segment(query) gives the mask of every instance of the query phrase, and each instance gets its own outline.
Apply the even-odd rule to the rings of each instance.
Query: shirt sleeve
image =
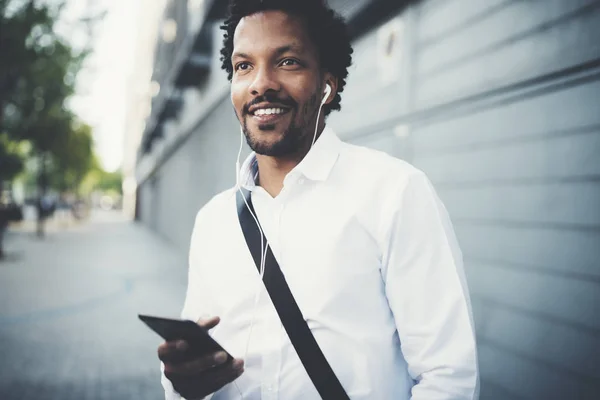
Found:
[[[211,308],[210,298],[207,294],[208,292],[203,288],[202,269],[202,262],[200,258],[203,238],[203,220],[202,222],[203,208],[197,215],[195,221],[190,243],[188,263],[188,281],[186,295],[183,308],[181,314],[181,319],[196,321],[202,318],[211,317],[210,312]],[[165,400],[184,400],[174,389],[171,383],[164,374],[164,364],[161,363],[161,381],[165,394]],[[210,399],[212,395],[205,398]]]
[[[447,212],[426,176],[420,172],[414,172],[386,210],[388,225],[385,240],[382,268],[388,300],[394,316],[404,357],[408,364],[408,371],[415,382],[412,392],[412,400],[477,400],[479,393],[479,382],[476,345],[472,313],[461,253]]]

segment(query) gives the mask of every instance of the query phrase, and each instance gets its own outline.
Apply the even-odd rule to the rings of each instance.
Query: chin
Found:
[[[253,151],[254,151],[258,154],[263,155],[274,155],[279,153],[278,149],[281,147],[281,141],[263,140],[256,140],[258,141],[253,141],[250,145]]]
[[[283,157],[288,156],[296,151],[296,146],[292,143],[291,143],[283,137],[276,138],[271,138],[269,139],[261,138],[258,140],[252,140],[248,142],[251,149],[256,153],[260,155],[275,157]]]
[[[250,148],[257,154],[274,157],[286,157],[297,153],[301,146],[302,138],[293,132],[288,125],[284,128],[277,126],[280,124],[248,124],[245,131],[246,135],[246,140]]]
[[[274,144],[284,139],[286,131],[274,125],[257,125],[249,128],[250,139],[254,142],[263,144],[268,145],[269,143]]]

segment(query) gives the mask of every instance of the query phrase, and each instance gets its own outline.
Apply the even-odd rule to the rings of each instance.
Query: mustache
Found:
[[[249,114],[249,108],[258,104],[263,103],[274,103],[279,104],[288,108],[293,109],[297,107],[297,103],[291,98],[280,99],[275,95],[270,94],[267,94],[257,97],[250,102],[244,106],[243,110],[244,114]]]

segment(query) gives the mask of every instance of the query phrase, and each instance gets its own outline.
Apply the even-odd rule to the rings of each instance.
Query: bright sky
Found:
[[[105,169],[113,171],[121,167],[125,130],[125,120],[127,109],[127,93],[129,78],[133,72],[137,24],[136,13],[141,0],[69,0],[68,7],[62,16],[67,26],[72,19],[85,14],[90,10],[106,10],[107,13],[103,21],[99,23],[94,41],[94,52],[79,77],[78,86],[78,93],[71,102],[71,107],[78,116],[93,127],[97,153]],[[69,39],[75,42],[85,36],[82,32],[70,32]]]

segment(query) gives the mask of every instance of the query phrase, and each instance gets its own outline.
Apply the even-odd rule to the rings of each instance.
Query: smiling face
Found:
[[[232,59],[233,73],[231,89],[231,98],[237,116],[242,126],[250,147],[258,154],[276,157],[289,157],[307,151],[313,139],[317,115],[322,100],[325,81],[330,76],[321,72],[316,48],[308,36],[304,24],[301,19],[280,11],[264,11],[242,18],[235,31]],[[334,96],[330,95],[328,101]]]

